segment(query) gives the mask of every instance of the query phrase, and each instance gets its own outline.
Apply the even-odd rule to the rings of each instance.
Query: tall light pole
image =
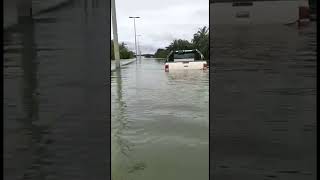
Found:
[[[139,58],[141,61],[141,53],[139,41],[139,37],[141,37],[141,35],[137,35],[137,40],[138,48]]]
[[[136,63],[138,59],[137,58],[138,55],[137,50],[136,36],[136,30],[135,19],[137,18],[141,18],[139,17],[131,17],[131,16],[128,18],[133,18],[134,20],[134,28],[135,40],[135,44],[136,58]]]
[[[114,52],[114,56],[116,63],[116,69],[120,68],[120,57],[119,50],[118,39],[117,28],[116,11],[115,4],[115,0],[112,0],[111,2],[112,22],[113,38]]]

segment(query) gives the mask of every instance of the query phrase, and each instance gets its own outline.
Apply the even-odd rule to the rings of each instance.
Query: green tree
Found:
[[[209,29],[205,26],[201,28],[193,35],[192,43],[194,48],[199,50],[204,55],[205,59],[209,59]]]
[[[134,53],[133,52],[128,50],[128,48],[124,45],[126,44],[122,42],[119,46],[120,59],[129,59],[134,57]],[[111,40],[111,59],[114,60],[114,47],[113,40]]]
[[[198,30],[193,36],[193,38],[190,43],[188,40],[178,39],[175,40],[168,45],[165,49],[161,49],[161,48],[156,51],[155,56],[157,58],[166,58],[170,51],[174,50],[182,50],[197,49],[203,54],[205,59],[208,60],[209,58],[209,30],[207,26],[205,26],[203,27],[198,29]]]
[[[115,59],[114,56],[114,44],[112,39],[111,42],[111,59],[114,60]]]
[[[165,49],[160,49],[162,48],[158,49],[157,50],[154,56],[156,58],[166,58],[169,52],[169,50]]]
[[[120,58],[123,59],[129,59],[134,57],[134,53],[133,52],[128,50],[124,43],[122,42],[119,47],[120,51],[119,49],[120,53]]]
[[[193,49],[193,47],[192,43],[191,43],[187,40],[178,39],[174,40],[168,47],[165,48],[170,52],[172,50],[184,50]]]

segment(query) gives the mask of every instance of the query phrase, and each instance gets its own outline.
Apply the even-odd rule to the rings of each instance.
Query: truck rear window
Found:
[[[169,55],[168,54],[166,62],[186,62],[197,61],[201,61],[203,60],[203,56],[199,51],[195,50],[184,50],[180,51],[174,51],[176,52],[171,51]]]
[[[175,61],[177,59],[193,59],[193,61],[195,56],[194,53],[175,53],[174,56]]]

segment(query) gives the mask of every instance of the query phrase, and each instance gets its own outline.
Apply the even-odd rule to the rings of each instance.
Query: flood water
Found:
[[[124,179],[137,180],[151,179],[158,180],[195,179],[204,180],[208,179],[209,173],[209,79],[209,75],[208,71],[189,71],[172,72],[166,73],[164,70],[164,62],[156,59],[146,58],[128,65],[119,71],[113,72],[111,77],[112,113],[112,136],[111,151],[112,161],[112,180]]]
[[[316,48],[316,24],[312,23],[308,26],[299,29],[295,26],[288,26],[271,24],[267,25],[218,25],[214,26],[214,17],[212,17],[210,27],[211,48],[210,52],[212,65],[215,69],[210,71],[210,121],[210,148],[211,178],[215,180],[236,179],[302,179],[307,180],[316,179],[316,124],[316,75],[317,71]]]

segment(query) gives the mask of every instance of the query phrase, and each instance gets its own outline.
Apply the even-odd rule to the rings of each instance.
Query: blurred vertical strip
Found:
[[[18,22],[18,18],[17,1],[19,0],[4,0],[3,3],[3,16],[4,14],[3,21],[4,21],[3,28],[5,29],[12,25],[17,23]]]
[[[5,29],[17,24],[18,22],[18,18],[20,17],[24,17],[39,14],[45,12],[51,11],[65,6],[72,3],[75,0],[4,0],[3,3],[4,17],[4,21],[3,28]]]
[[[21,179],[109,179],[110,169],[110,107],[110,80],[109,76],[110,64],[110,11],[109,2],[104,0],[73,0],[69,1],[47,0],[4,0],[4,6],[6,23],[4,27],[8,27],[4,34],[4,103],[4,134],[4,180]],[[57,2],[72,2],[68,6],[62,5]]]
[[[310,17],[310,13],[309,8],[304,6],[300,6],[299,9],[299,19],[306,19]]]
[[[312,21],[316,20],[317,14],[317,1],[315,0],[309,0],[310,15],[310,20]]]
[[[32,16],[32,0],[17,0],[17,5],[18,15],[19,19],[21,17],[25,17]]]

